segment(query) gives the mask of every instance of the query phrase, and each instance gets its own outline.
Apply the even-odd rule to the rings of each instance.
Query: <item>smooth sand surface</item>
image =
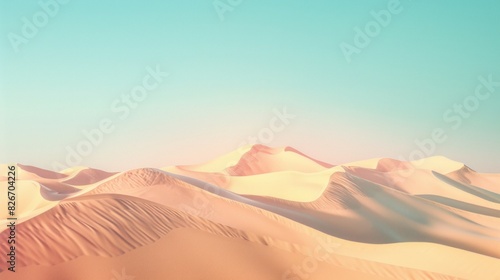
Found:
[[[290,147],[274,148],[257,145],[242,148],[205,164],[185,166],[173,166],[160,169],[144,168],[115,173],[79,166],[58,173],[26,165],[18,165],[19,175],[17,186],[17,273],[8,272],[5,260],[0,263],[0,279],[60,280],[79,279],[319,279],[500,279],[500,174],[479,174],[463,164],[441,157],[433,157],[417,162],[406,162],[384,158],[334,165],[315,160]],[[0,240],[7,240],[10,231],[4,229],[9,217],[6,208],[0,209]],[[7,242],[0,242],[0,252],[7,252]],[[0,205],[7,205],[7,196],[0,196]],[[5,171],[7,165],[1,165],[0,170]]]

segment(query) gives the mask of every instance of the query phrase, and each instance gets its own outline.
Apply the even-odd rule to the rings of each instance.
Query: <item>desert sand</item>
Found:
[[[310,157],[291,147],[275,148],[256,145],[241,148],[204,164],[135,169],[116,173],[80,166],[57,172],[18,163],[16,273],[10,272],[4,259],[0,263],[0,279],[66,280],[79,279],[184,279],[319,279],[500,279],[500,174],[480,174],[461,163],[442,157],[433,157],[417,162],[406,162],[385,158],[333,165]],[[1,240],[7,240],[9,233],[5,228],[9,221],[6,206],[0,209]],[[7,242],[0,241],[0,251],[3,256],[8,252]],[[7,165],[0,165],[1,175],[6,174]],[[7,198],[0,195],[0,205],[6,205]]]

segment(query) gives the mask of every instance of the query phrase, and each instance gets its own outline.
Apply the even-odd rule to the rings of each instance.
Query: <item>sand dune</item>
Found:
[[[495,246],[500,246],[500,240],[498,232],[499,217],[484,217],[478,214],[456,209],[402,193],[344,173],[336,173],[332,175],[331,184],[322,197],[314,202],[304,203],[273,198],[259,198],[252,195],[252,199],[290,209],[299,209],[311,217],[306,223],[310,226],[329,234],[346,239],[361,242],[370,243],[413,242],[433,242],[480,253],[491,256],[500,257],[499,253]],[[446,232],[453,232],[452,236]]]
[[[17,182],[16,199],[16,208],[15,215],[18,219],[23,220],[33,216],[40,212],[55,206],[60,201],[51,201],[45,197],[43,188],[40,183],[33,181],[23,180]],[[0,195],[0,205],[5,206],[0,208],[0,226],[4,229],[5,224],[8,224],[7,219],[9,217],[7,207],[7,195]]]
[[[238,163],[226,169],[228,174],[238,176],[262,174],[271,172],[286,171],[311,172],[319,172],[331,167],[331,166],[304,156],[295,149],[285,148],[271,148],[261,145],[255,145],[239,159]]]
[[[463,183],[469,185],[477,186],[482,188],[493,192],[500,193],[500,174],[481,174],[477,173],[466,166],[458,170],[448,173],[447,176],[453,179]]]
[[[383,158],[334,165],[313,159],[290,147],[274,148],[257,145],[242,148],[204,164],[166,167],[161,169],[145,168],[113,173],[81,166],[54,172],[27,165],[18,165],[19,175],[17,188],[18,206],[16,210],[18,239],[16,273],[6,271],[7,262],[0,262],[0,279],[116,279],[269,279],[457,279],[500,279],[500,174],[479,174],[461,163],[442,157],[432,157],[415,163]],[[0,240],[6,240],[9,233],[5,228],[9,215],[3,206],[0,210]],[[0,252],[7,252],[7,242],[0,242]],[[0,196],[0,205],[6,205],[6,196]]]
[[[91,168],[84,168],[86,169],[81,169],[75,172],[74,172],[63,181],[64,183],[79,186],[92,184],[103,180],[110,177],[117,173],[113,173],[100,170]]]
[[[382,172],[372,169],[354,167],[350,167],[345,170],[350,174],[374,182],[411,195],[432,195],[445,197],[477,205],[481,205],[496,209],[500,209],[500,200],[496,202],[489,200],[486,195],[481,195],[480,191],[476,192],[467,189],[474,187],[458,187],[459,182],[452,179],[450,177],[434,171],[421,169],[415,170],[408,176],[401,180],[397,171],[387,172]]]
[[[207,172],[219,172],[228,174],[233,176],[254,175],[272,172],[285,171],[312,172],[319,172],[332,167],[332,165],[313,159],[304,155],[297,150],[290,147],[278,148],[272,148],[262,145],[254,145],[241,148],[241,149],[210,162],[202,165],[184,166],[179,167],[184,170]],[[170,172],[169,166],[163,169]]]
[[[204,279],[246,279],[250,280],[259,279],[305,279],[331,279],[333,274],[338,279],[457,279],[453,277],[441,274],[369,262],[342,256],[331,257],[328,262],[316,260],[309,256],[293,253],[267,246],[253,243],[236,238],[229,238],[207,233],[201,230],[186,228],[175,228],[157,241],[153,243],[125,253],[114,258],[98,257],[84,257],[50,267],[36,266],[20,271],[19,276],[25,279],[117,279],[112,277],[124,276],[135,277],[127,279],[181,279],[191,280]],[[293,269],[301,268],[305,260],[315,265],[296,274]],[[10,274],[5,274],[6,279],[17,279]],[[81,270],[82,267],[92,267],[93,269]]]
[[[331,170],[327,170],[323,172],[313,173],[304,173],[293,171],[284,171],[247,176],[236,176],[232,177],[228,185],[228,189],[239,194],[278,197],[289,200],[306,202],[315,200],[321,195],[328,184],[330,174],[335,171]],[[339,168],[338,170],[343,170]]]
[[[65,178],[67,175],[52,171],[28,165],[16,164],[16,178],[20,180],[27,180],[50,179],[58,179]],[[8,168],[9,165],[5,164],[0,164],[0,170],[3,172],[0,176],[0,181],[4,181],[7,180],[7,177],[3,176],[7,174]]]
[[[276,242],[271,237],[254,235],[251,231],[246,232],[219,224],[149,201],[130,196],[111,194],[101,194],[97,195],[88,195],[64,201],[56,207],[38,216],[19,225],[19,230],[33,237],[30,241],[31,246],[22,247],[19,253],[25,256],[18,266],[47,265],[52,265],[72,260],[82,256],[99,256],[114,257],[151,243],[165,236],[174,228],[191,228],[226,237],[235,238],[251,242],[274,247],[287,251],[300,251],[299,247],[286,242]],[[80,234],[87,229],[99,231],[100,235],[93,238]],[[54,245],[49,247],[41,244],[47,244],[58,235],[60,242],[56,245],[58,250],[54,250]],[[37,232],[40,228],[44,229],[43,233]],[[98,214],[106,211],[106,216]],[[59,234],[65,232],[64,236]]]
[[[237,256],[230,263],[234,262],[232,275],[244,271],[250,270],[252,261],[269,259],[261,264],[264,268],[269,262],[284,261],[280,266],[269,266],[267,271],[257,270],[256,275],[271,279],[288,274],[287,268],[308,258],[307,250],[286,242],[225,226],[166,207],[129,196],[103,194],[71,199],[48,211],[18,226],[19,230],[32,237],[30,245],[19,249],[18,254],[25,256],[19,263],[20,267],[35,267],[38,276],[45,274],[50,275],[51,270],[40,268],[40,266],[56,265],[76,260],[82,256],[93,258],[100,257],[111,258],[121,256],[142,247],[146,247],[159,242],[163,239],[171,239],[170,232],[174,229],[182,229],[182,234],[176,235],[183,240],[180,244],[197,244],[186,252],[174,250],[184,248],[170,245],[166,247],[167,251],[177,252],[174,256],[180,257],[184,262],[198,264],[202,268],[209,269],[211,275],[225,275],[229,272],[214,269],[206,263],[207,258],[227,262],[227,255]],[[418,275],[432,276],[432,279],[452,279],[444,275],[411,269],[402,269],[388,265],[379,264],[339,255],[332,254],[328,260],[316,260],[318,268],[313,271],[317,279],[327,279],[330,273],[336,273],[357,279],[387,279],[391,274],[403,278]],[[197,270],[192,279],[200,279],[207,273]],[[82,235],[89,229],[100,233],[93,238],[89,235]],[[148,256],[161,254],[161,250],[157,245]],[[28,275],[35,275],[29,270],[19,269]],[[48,246],[54,238],[58,238],[58,243]],[[197,251],[196,258],[188,253]],[[199,254],[200,247],[205,256]],[[98,215],[104,211],[107,215]],[[204,250],[207,245],[211,250]],[[241,255],[237,252],[248,252]],[[257,258],[259,255],[265,259]],[[175,269],[168,272],[174,273]]]
[[[17,164],[18,169],[16,170],[19,170],[19,178],[22,179],[35,179],[39,178],[52,179],[59,179],[67,177],[65,176],[67,175],[56,172],[43,169],[37,167],[19,164]]]

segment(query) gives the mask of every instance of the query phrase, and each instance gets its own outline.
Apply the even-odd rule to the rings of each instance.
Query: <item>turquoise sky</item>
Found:
[[[44,8],[36,1],[0,1],[0,130],[0,162],[19,162],[52,169],[56,165],[68,166],[68,149],[75,150],[86,138],[82,131],[96,129],[104,119],[112,122],[113,131],[103,134],[102,141],[92,146],[90,152],[74,163],[110,170],[202,162],[235,149],[253,135],[269,146],[292,146],[312,156],[335,164],[376,157],[408,158],[418,150],[426,152],[414,142],[430,137],[434,129],[441,128],[448,137],[425,155],[443,155],[462,162],[479,171],[500,173],[500,85],[479,88],[483,101],[474,96],[480,76],[500,82],[500,1],[295,1],[233,0],[209,1],[69,1],[65,4],[47,0]],[[149,74],[148,67],[170,73],[127,115],[116,107],[123,108],[122,95],[129,95]],[[340,46],[344,43],[355,47],[356,27],[365,30],[367,26],[375,32],[368,43],[347,59]],[[276,111],[285,108],[294,118],[278,132],[269,128]],[[377,14],[386,9],[391,16],[383,25],[374,22],[372,11]],[[462,104],[465,99],[469,110],[459,114],[453,104]]]

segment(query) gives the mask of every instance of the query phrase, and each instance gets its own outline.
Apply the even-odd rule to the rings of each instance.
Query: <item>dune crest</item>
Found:
[[[203,164],[136,169],[117,173],[81,166],[55,172],[27,165],[18,165],[16,228],[18,237],[16,274],[7,271],[7,262],[0,262],[0,279],[67,279],[116,279],[117,271],[126,272],[137,279],[191,279],[298,279],[329,280],[334,275],[341,279],[500,279],[500,174],[480,174],[461,163],[439,156],[412,162],[381,158],[335,165],[314,159],[291,147],[273,148],[261,145],[244,147]],[[7,209],[3,206],[0,210],[0,240],[7,240],[10,233]],[[7,242],[0,242],[0,252],[8,252]],[[0,196],[0,205],[7,205],[7,196]],[[5,171],[7,165],[0,165],[0,170]]]

